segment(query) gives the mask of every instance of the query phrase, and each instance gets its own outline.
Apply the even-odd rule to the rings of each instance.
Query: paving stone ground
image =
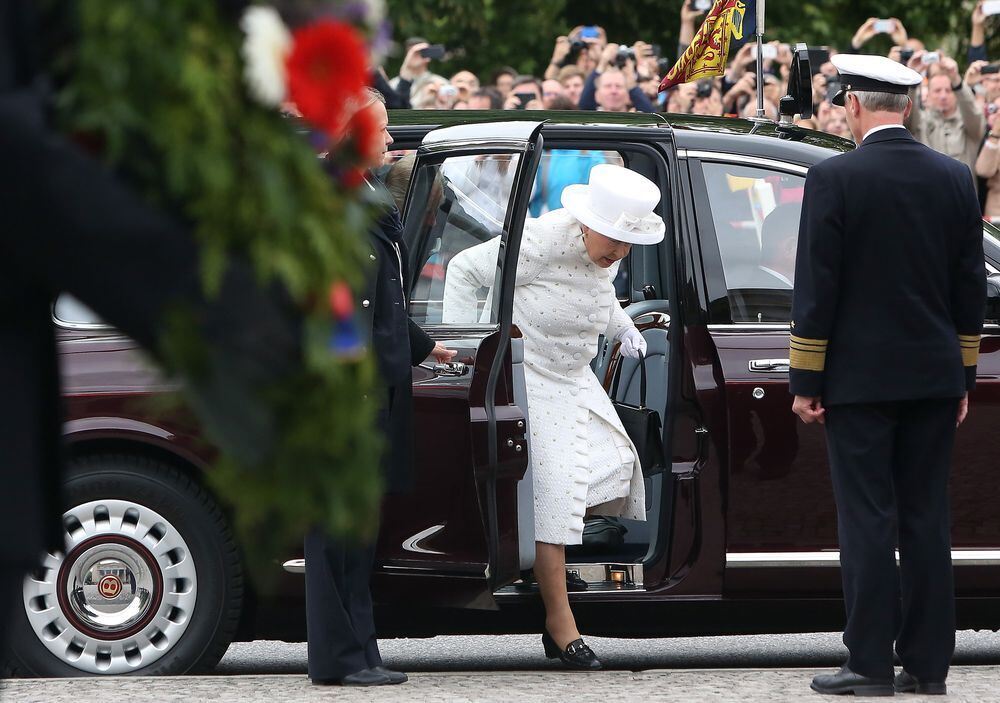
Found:
[[[749,703],[755,701],[829,701],[808,690],[809,679],[821,669],[773,669],[769,670],[717,669],[628,672],[617,671],[590,673],[547,672],[446,672],[413,674],[409,683],[400,686],[359,689],[312,686],[303,675],[260,675],[154,678],[26,679],[5,681],[0,692],[0,700],[21,703],[73,703],[113,701],[172,703],[192,703],[202,701],[245,703],[270,702],[355,701],[436,703],[440,701],[460,701],[608,703],[626,701]],[[988,666],[952,668],[948,697],[898,696],[903,702],[1000,702],[1000,667]]]

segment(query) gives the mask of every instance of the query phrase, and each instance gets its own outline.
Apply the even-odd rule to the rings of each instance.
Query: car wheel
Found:
[[[169,464],[141,456],[101,455],[74,460],[63,489],[67,507],[63,517],[66,553],[47,555],[42,566],[23,581],[23,604],[14,617],[11,652],[13,669],[38,676],[179,674],[213,667],[224,654],[238,625],[243,595],[243,576],[237,547],[221,510],[206,490]]]

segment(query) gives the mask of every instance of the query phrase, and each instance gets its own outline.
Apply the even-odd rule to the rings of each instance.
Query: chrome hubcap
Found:
[[[28,621],[39,640],[56,658],[88,674],[123,674],[154,663],[175,646],[189,624],[197,599],[197,572],[184,537],[160,514],[133,501],[105,500],[78,505],[64,514],[66,554],[47,554],[43,567],[24,581],[23,599]]]

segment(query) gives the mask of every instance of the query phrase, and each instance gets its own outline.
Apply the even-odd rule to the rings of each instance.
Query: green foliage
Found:
[[[367,399],[375,383],[371,362],[336,358],[327,348],[331,327],[325,297],[332,281],[343,280],[356,287],[363,283],[367,214],[354,197],[337,191],[307,143],[288,120],[252,101],[244,87],[240,50],[243,36],[233,19],[220,17],[216,3],[202,0],[81,0],[78,4],[78,40],[62,60],[64,90],[57,100],[64,129],[102,145],[105,160],[150,201],[192,225],[201,247],[204,282],[209,294],[216,289],[233,254],[249,257],[263,282],[281,282],[307,314],[304,368],[278,388],[260,389],[261,400],[280,421],[274,457],[262,466],[244,468],[226,457],[212,478],[220,494],[234,505],[238,525],[245,533],[264,534],[276,550],[300,540],[308,524],[323,524],[340,533],[372,534],[379,497],[377,462],[379,447],[371,428],[375,410]],[[205,368],[197,339],[184,338],[179,326],[161,349],[173,371],[196,379]]]
[[[432,63],[432,70],[447,76],[460,69],[472,70],[484,81],[488,81],[490,72],[508,64],[521,72],[539,75],[545,70],[552,52],[554,37],[567,31],[561,16],[568,0],[417,0],[388,0],[388,15],[393,21],[395,38],[401,45],[409,36],[422,36],[432,43],[442,43],[455,55],[451,61]],[[402,54],[385,68],[392,76],[397,74]]]
[[[521,71],[541,74],[549,61],[555,37],[578,25],[597,24],[605,28],[610,42],[631,44],[638,40],[660,44],[666,57],[676,60],[681,0],[629,0],[623,4],[599,0],[548,0],[538,3],[522,0],[388,0],[398,42],[416,34],[460,52],[452,62],[432,65],[432,69],[444,75],[464,67],[474,71],[485,81],[497,67],[509,64]],[[941,47],[963,62],[971,28],[973,0],[767,0],[766,38],[847,48],[856,29],[869,17],[899,17],[911,36],[919,38],[933,48]],[[1000,19],[992,18],[987,21],[987,42],[993,56],[1000,59]],[[887,53],[890,46],[888,37],[878,36],[865,47],[867,51]],[[394,76],[400,58],[386,68]]]

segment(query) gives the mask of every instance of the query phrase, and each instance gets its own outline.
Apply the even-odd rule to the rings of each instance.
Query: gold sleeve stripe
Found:
[[[810,347],[820,349],[825,349],[828,345],[828,340],[811,339],[790,335],[790,342],[805,347]]]
[[[977,366],[980,345],[981,335],[958,335],[964,367]]]
[[[825,366],[825,352],[808,352],[802,351],[793,347],[790,350],[789,360],[791,368],[802,370],[822,372]]]

